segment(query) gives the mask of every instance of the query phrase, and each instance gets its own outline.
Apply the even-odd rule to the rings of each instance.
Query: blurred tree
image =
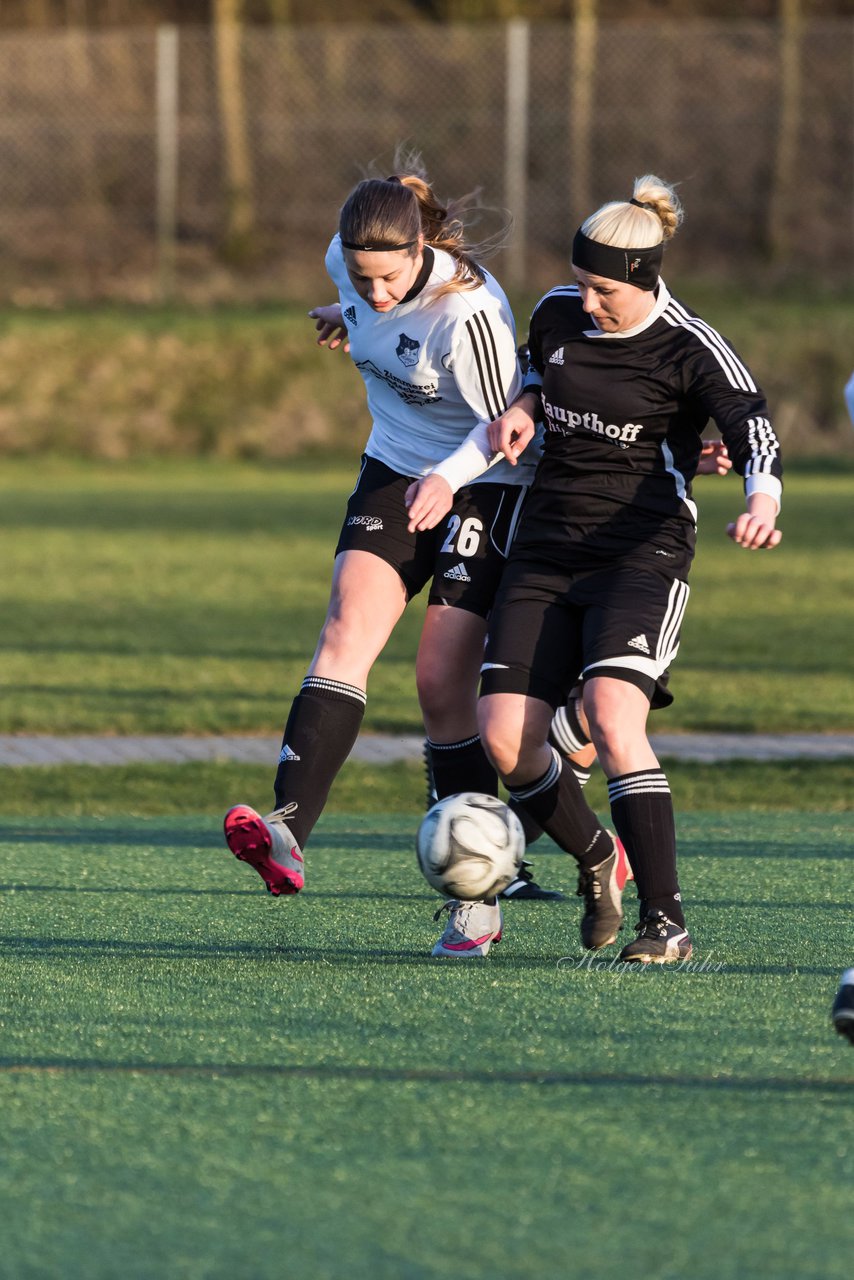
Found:
[[[69,9],[74,7],[74,22],[89,27],[167,23],[208,24],[215,20],[216,0],[80,0],[72,4],[67,0],[0,0],[0,28],[67,26]],[[575,0],[348,0],[346,21],[496,21],[518,16],[533,21],[572,19]],[[719,19],[772,19],[778,16],[779,0],[599,0],[600,21]],[[336,23],[342,20],[340,5],[319,6],[315,0],[243,0],[243,20],[247,23]],[[804,19],[834,16],[852,16],[852,0],[802,0],[801,8]]]
[[[255,227],[251,155],[249,143],[241,59],[243,28],[243,0],[214,0],[213,11],[215,34],[219,104],[223,135],[227,220],[224,248],[227,257],[232,260],[245,260],[253,255]]]
[[[598,8],[598,0],[574,0],[572,70],[569,79],[569,171],[571,175],[571,222],[579,223],[592,209],[592,190],[591,181],[592,165],[593,91],[595,79]]]
[[[797,153],[803,107],[801,62],[803,29],[803,0],[780,0],[780,18],[779,117],[771,192],[769,202],[768,247],[772,258],[781,261],[787,258],[791,249],[791,220],[798,187]]]

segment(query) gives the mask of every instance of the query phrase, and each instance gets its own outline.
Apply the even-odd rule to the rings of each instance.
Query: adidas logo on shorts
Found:
[[[471,579],[463,562],[461,562],[444,573],[444,578],[462,582],[470,582]]]
[[[648,655],[650,654],[649,644],[645,635],[642,633],[627,641],[628,645]]]
[[[286,742],[281,749],[279,759],[279,763],[300,761],[301,757],[292,750]]]

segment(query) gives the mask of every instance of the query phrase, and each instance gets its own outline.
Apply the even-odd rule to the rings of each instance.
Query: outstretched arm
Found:
[[[312,308],[307,314],[316,321],[316,328],[318,332],[317,344],[322,346],[327,344],[330,351],[336,350],[340,345],[345,353],[349,353],[350,349],[348,338],[348,330],[344,322],[340,303],[335,303],[329,305]]]

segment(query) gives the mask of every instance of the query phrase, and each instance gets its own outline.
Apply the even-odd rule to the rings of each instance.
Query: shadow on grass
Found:
[[[228,889],[222,888],[200,889],[183,886],[145,888],[118,886],[105,887],[94,885],[0,883],[0,892],[29,893],[51,893],[174,897],[194,896],[253,897],[261,900],[266,898],[259,888],[245,889]],[[383,892],[379,891],[359,892],[328,892],[309,890],[301,896],[318,900],[333,901],[340,900],[389,901],[424,904],[430,901],[429,894]],[[283,895],[284,902],[288,895]]]
[[[782,910],[799,912],[816,910],[833,912],[848,910],[854,911],[854,902],[839,900],[831,902],[815,902],[805,898],[796,902],[777,900],[757,900],[747,897],[735,900],[714,900],[690,898],[689,909],[706,908],[745,911],[759,908],[770,910]]]
[[[144,1075],[170,1075],[200,1077],[264,1077],[361,1081],[375,1083],[414,1082],[449,1084],[501,1085],[532,1084],[550,1087],[582,1086],[645,1089],[712,1090],[718,1092],[762,1093],[767,1091],[815,1094],[835,1093],[847,1094],[854,1083],[854,1074],[826,1080],[779,1076],[756,1076],[679,1075],[569,1071],[493,1071],[417,1068],[389,1068],[324,1064],[160,1063],[63,1058],[0,1058],[0,1072],[14,1074],[104,1073]]]
[[[483,973],[483,966],[433,958],[428,950],[315,946],[235,942],[211,943],[85,938],[42,938],[7,936],[0,939],[5,958],[88,959],[96,960],[134,956],[146,959],[229,960],[237,958],[269,962],[272,958],[296,964],[322,964],[361,969],[366,965],[430,966],[438,973]],[[835,980],[838,976],[838,966],[787,964],[723,964],[721,969],[703,970],[701,956],[688,966],[643,966],[619,964],[615,955],[585,953],[549,956],[531,955],[510,951],[490,957],[490,972],[499,973],[528,971],[595,974],[608,973],[612,979],[634,981],[673,981],[690,977],[704,981],[724,975],[773,976],[813,975]]]
[[[216,820],[207,819],[209,826],[200,821],[197,831],[183,830],[178,826],[161,827],[145,825],[145,819],[136,819],[141,825],[68,827],[67,825],[24,827],[13,824],[0,824],[0,842],[27,845],[61,842],[62,846],[101,846],[179,848],[208,851],[213,844],[220,850],[224,849],[221,826]],[[340,833],[319,833],[307,850],[310,855],[337,851],[374,853],[400,852],[408,847],[409,836],[367,831],[348,830]],[[555,850],[562,858],[566,855]]]
[[[121,847],[150,846],[173,848],[208,849],[208,841],[223,847],[220,826],[212,826],[209,830],[183,831],[178,827],[161,828],[144,826],[138,828],[130,825],[121,827],[96,825],[79,828],[56,824],[56,826],[22,827],[14,825],[0,825],[0,842],[27,845],[61,842],[63,848],[74,846],[108,845]]]

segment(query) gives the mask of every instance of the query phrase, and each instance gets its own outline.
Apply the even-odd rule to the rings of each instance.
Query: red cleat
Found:
[[[239,805],[230,809],[225,816],[224,827],[226,843],[235,857],[250,864],[262,878],[271,895],[295,894],[303,888],[305,871],[304,860],[298,845],[284,819],[285,814],[294,811],[287,806],[263,817],[249,806]]]

